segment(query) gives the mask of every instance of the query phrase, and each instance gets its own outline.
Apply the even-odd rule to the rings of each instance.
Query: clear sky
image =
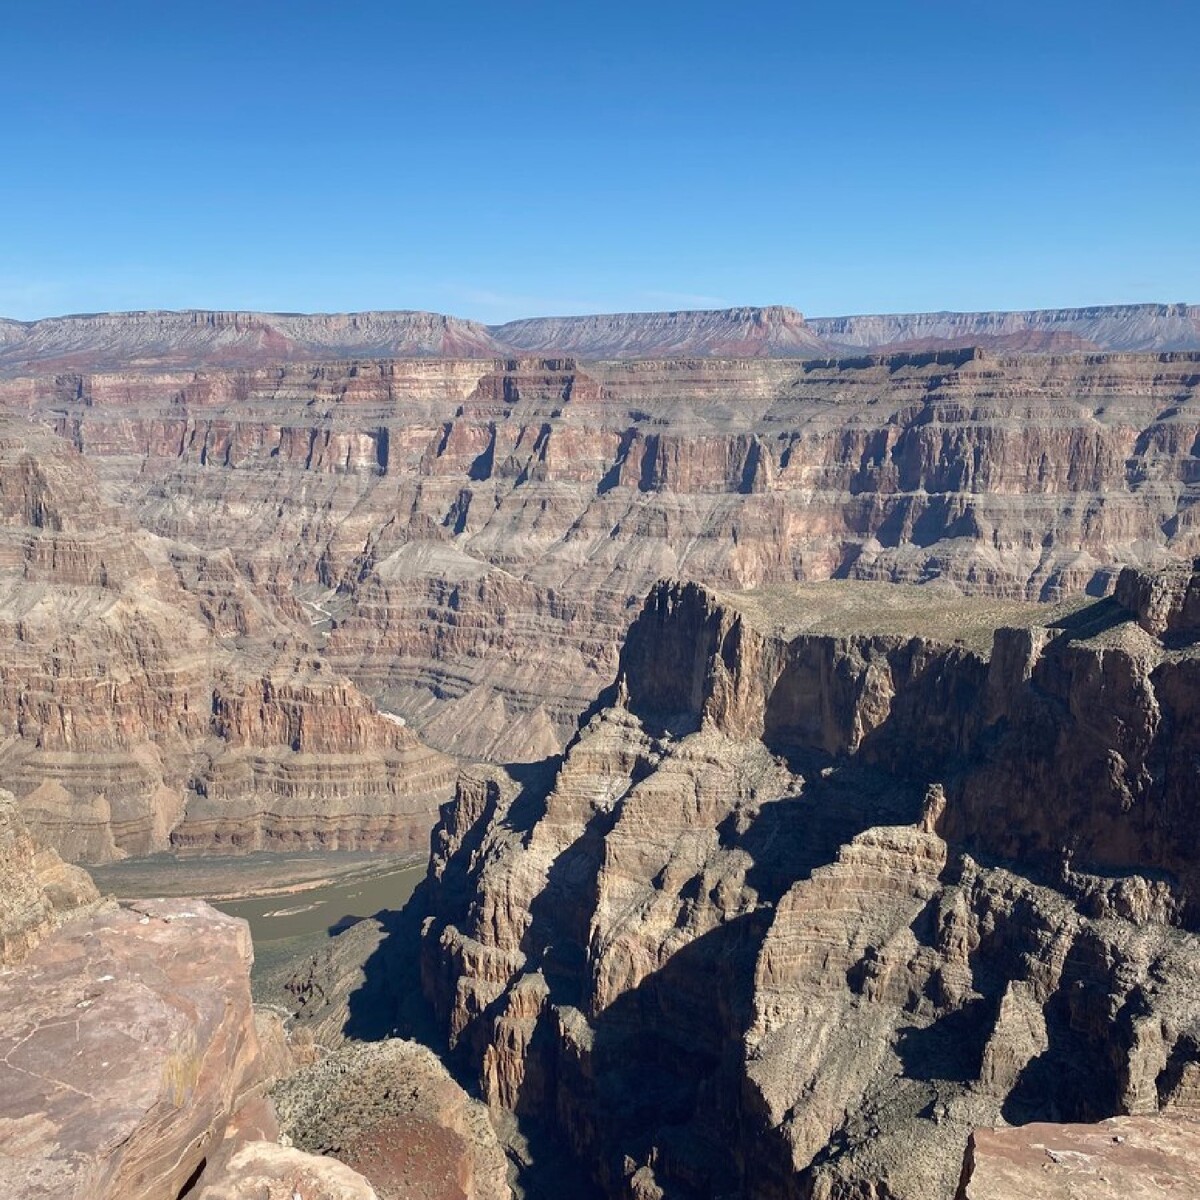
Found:
[[[1193,0],[853,0],[831,3],[640,0],[529,2],[310,0],[0,0],[0,314],[19,317],[153,306],[314,310],[426,308],[492,321],[541,314],[786,302],[810,313],[1030,307],[1151,300],[1200,302],[1200,4]]]

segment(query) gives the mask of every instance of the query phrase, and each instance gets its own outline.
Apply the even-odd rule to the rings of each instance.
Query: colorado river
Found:
[[[427,871],[424,864],[393,855],[314,853],[298,855],[261,854],[195,859],[176,859],[161,855],[90,868],[100,890],[123,900],[185,895],[208,899],[214,906],[249,923],[255,951],[255,978],[312,954],[329,937],[356,921],[384,910],[401,910]]]

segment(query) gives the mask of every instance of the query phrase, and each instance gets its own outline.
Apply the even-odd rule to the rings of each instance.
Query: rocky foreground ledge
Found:
[[[176,900],[149,902],[132,909],[105,908],[65,924],[0,979],[0,1191],[6,1196],[85,1197],[157,1200],[178,1195],[222,1141],[234,1112],[265,1083],[248,984],[251,951],[247,926],[200,903]]]
[[[12,795],[0,790],[0,1195],[6,1200],[352,1200],[500,1200],[506,1194],[505,1161],[482,1107],[470,1101],[427,1050],[401,1040],[356,1048],[351,1069],[338,1051],[305,1069],[276,1018],[254,1009],[249,982],[252,951],[247,924],[193,900],[154,900],[124,908],[100,899],[86,874],[35,843],[20,822]],[[284,1135],[358,1160],[354,1166],[285,1143],[268,1089],[287,1076]],[[436,1163],[421,1162],[425,1147],[438,1149]],[[314,1145],[333,1131],[341,1140]]]
[[[270,1080],[256,1031],[249,986],[250,942],[247,925],[194,900],[149,901],[128,910],[102,904],[65,922],[0,974],[0,1194],[10,1200],[168,1200],[194,1192],[202,1200],[302,1195],[306,1200],[376,1200],[376,1193],[363,1177],[341,1164],[265,1141],[277,1132],[272,1112],[261,1097]]]
[[[1200,1189],[1200,1119],[1173,1116],[1115,1118],[1090,1125],[1031,1124],[1020,1128],[976,1132],[969,1143],[958,1200],[1156,1200],[1161,1197],[1191,1197]]]

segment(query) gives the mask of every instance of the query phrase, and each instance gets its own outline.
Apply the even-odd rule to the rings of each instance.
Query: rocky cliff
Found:
[[[249,986],[250,943],[246,926],[202,905],[162,901],[132,912],[101,901],[85,872],[65,865],[25,829],[12,796],[0,791],[0,1192],[14,1200],[163,1200],[183,1192],[232,1127],[234,1114],[266,1081],[255,1033]]]
[[[11,792],[0,790],[0,903],[0,968],[13,966],[23,959],[68,916],[99,901],[99,896],[91,879],[83,869],[65,863],[53,849],[37,842],[30,834],[21,817],[16,799]]]
[[[103,488],[80,453],[42,428],[8,421],[0,431],[0,767],[32,831],[72,860],[94,861],[171,849],[284,849],[295,846],[419,848],[434,812],[452,784],[453,765],[379,711],[350,681],[330,670],[279,604],[256,596],[227,551],[211,553],[145,532],[104,497]]]
[[[806,358],[828,354],[833,347],[809,326],[801,313],[784,305],[695,311],[635,313],[517,320],[493,329],[497,340],[526,354],[567,353],[590,359],[676,357],[685,356]]]
[[[969,1146],[957,1200],[1149,1200],[1171,1195],[1186,1196],[1196,1190],[1197,1166],[1200,1161],[1200,1122],[1191,1116],[1119,1117],[1087,1126],[1036,1123],[1017,1129],[976,1132]]]
[[[1128,573],[1113,599],[1033,611],[951,599],[934,611],[889,589],[850,584],[722,596],[693,585],[664,584],[653,590],[625,643],[616,685],[578,733],[548,783],[479,770],[465,776],[435,835],[422,978],[454,1050],[491,1102],[550,1128],[570,1145],[607,1195],[951,1200],[963,1179],[967,1141],[977,1126],[1200,1111],[1200,923],[1193,777],[1200,627],[1188,623],[1191,574],[1161,580]],[[989,1195],[980,1174],[965,1195]]]
[[[1200,356],[1188,355],[1001,356],[965,350],[823,360],[701,358],[584,364],[572,359],[345,362],[236,371],[63,374],[0,383],[0,405],[49,426],[79,451],[131,527],[187,547],[173,571],[227,622],[255,620],[306,646],[441,749],[504,762],[560,750],[590,698],[613,677],[623,633],[647,589],[663,575],[734,589],[833,577],[946,582],[961,591],[1035,600],[1112,587],[1121,565],[1187,560],[1200,550],[1195,524]],[[36,515],[36,488],[18,499]]]
[[[82,314],[25,322],[0,320],[0,374],[61,371],[207,365],[230,366],[265,365],[346,356],[375,357],[414,355],[441,357],[489,357],[504,350],[484,325],[458,318],[424,312],[368,312],[345,314],[271,314],[251,312],[193,310]]]
[[[845,348],[855,347],[862,350],[938,348],[956,346],[978,346],[992,349],[1036,353],[1088,350],[1144,351],[1200,349],[1200,306],[1183,304],[1135,304],[1078,308],[1007,312],[901,314],[810,319],[808,326],[823,341]]]
[[[250,990],[251,946],[247,924],[191,899],[146,901],[124,909],[100,899],[84,871],[64,864],[25,829],[11,795],[0,791],[0,1191],[7,1200],[232,1200],[404,1200],[416,1194],[438,1200],[495,1200],[507,1194],[505,1160],[482,1108],[457,1087],[428,1051],[404,1042],[355,1048],[352,1080],[337,1086],[340,1056],[326,1058],[316,1076],[300,1071],[278,1018],[253,1009]],[[265,1092],[276,1081],[287,1094],[287,1128],[314,1141],[314,1131],[295,1121],[295,1111],[318,1106],[323,1135],[336,1132],[343,1144],[325,1146],[359,1162],[365,1174],[331,1158],[279,1144],[275,1111]],[[396,1148],[404,1147],[420,1168],[414,1178]],[[353,1144],[343,1133],[353,1125]]]

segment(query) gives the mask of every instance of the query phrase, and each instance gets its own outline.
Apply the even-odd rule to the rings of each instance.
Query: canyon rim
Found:
[[[1044,311],[810,319],[783,307],[476,323],[435,314],[119,313],[0,324],[0,750],[3,956],[8,1003],[0,1175],[17,1196],[233,1197],[252,1187],[343,1197],[576,1195],[892,1200],[1155,1193],[1200,1171],[1200,852],[1196,831],[1199,691],[1200,312],[1183,304]],[[196,901],[104,902],[80,868],[145,858],[382,851],[426,857],[427,878],[405,907],[354,923],[272,975],[270,1005],[252,1005],[245,926]],[[109,1071],[104,1093],[52,1068],[64,1024],[87,1032],[84,1072],[129,1038],[150,1027],[143,1079]]]

